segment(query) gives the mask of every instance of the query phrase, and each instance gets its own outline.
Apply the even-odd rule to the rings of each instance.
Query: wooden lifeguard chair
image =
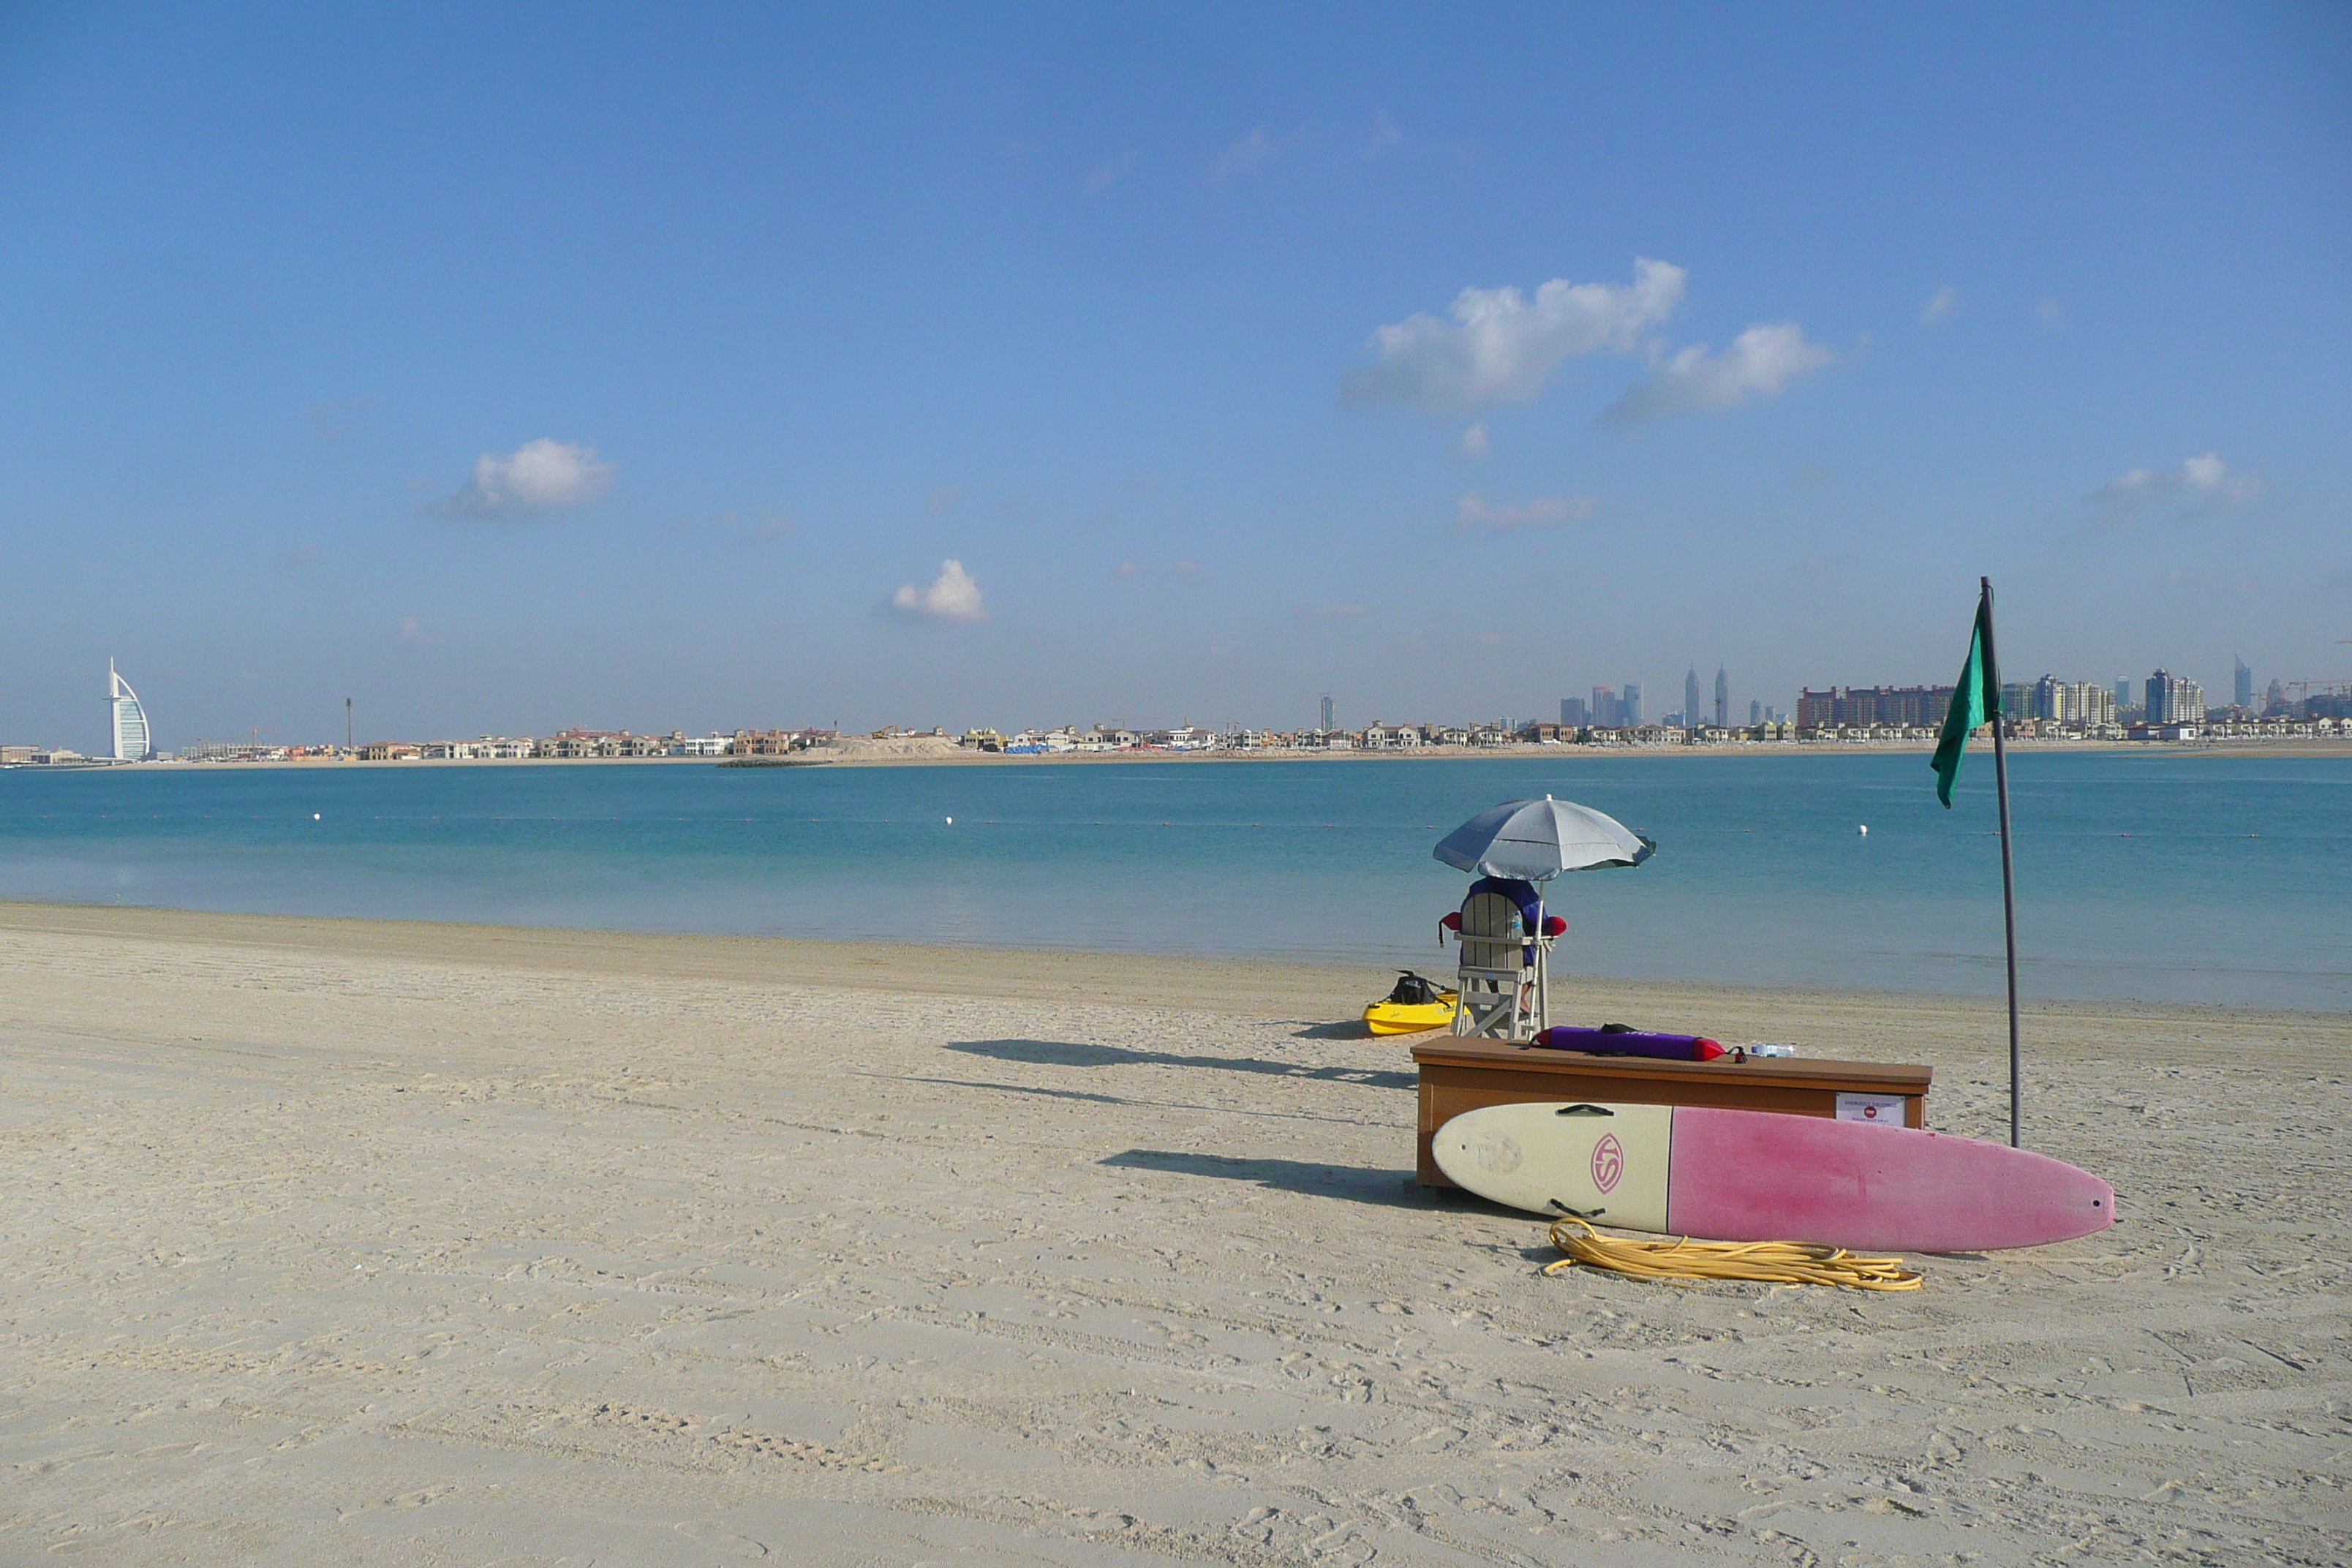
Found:
[[[1552,944],[1538,901],[1535,930],[1528,930],[1526,917],[1517,900],[1503,892],[1488,890],[1473,893],[1463,904],[1455,936],[1459,945],[1458,1002],[1452,1027],[1454,1036],[1523,1042],[1548,1026],[1548,956]]]

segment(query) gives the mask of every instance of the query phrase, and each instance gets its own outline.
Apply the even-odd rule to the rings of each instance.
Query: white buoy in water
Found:
[[[1858,829],[1859,836],[1866,837],[1869,832],[1868,825],[1859,825]]]
[[[953,816],[950,816],[945,818],[946,825],[952,826],[954,821]]]
[[[313,816],[313,820],[316,821],[320,820],[320,814],[314,812]]]

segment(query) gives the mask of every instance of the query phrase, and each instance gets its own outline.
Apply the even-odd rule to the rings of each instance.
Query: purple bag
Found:
[[[1705,1037],[1629,1030],[1621,1026],[1603,1028],[1559,1026],[1541,1031],[1532,1041],[1537,1047],[1601,1055],[1634,1056],[1674,1060],[1707,1061],[1727,1054],[1721,1044]]]

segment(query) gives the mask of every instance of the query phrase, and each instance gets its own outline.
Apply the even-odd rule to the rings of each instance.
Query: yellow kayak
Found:
[[[1456,1010],[1457,994],[1449,990],[1437,1002],[1423,1004],[1400,1004],[1383,1000],[1368,1005],[1362,1016],[1372,1035],[1393,1035],[1423,1032],[1447,1027],[1452,1024]]]
[[[1423,1032],[1449,1026],[1454,1021],[1458,997],[1454,990],[1441,990],[1437,984],[1406,969],[1390,994],[1367,1005],[1362,1016],[1373,1035],[1393,1035]]]

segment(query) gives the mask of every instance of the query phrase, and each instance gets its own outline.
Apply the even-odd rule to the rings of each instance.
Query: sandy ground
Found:
[[[1382,976],[1212,963],[311,921],[0,905],[0,1562],[224,1564],[1517,1563],[2339,1563],[2352,1552],[2346,1468],[2352,1444],[2350,1018],[2082,1005],[2033,1009],[2030,1141],[2114,1180],[2126,1223],[2103,1236],[2032,1253],[1923,1259],[1928,1288],[1911,1296],[1545,1277],[1538,1222],[1412,1185],[1413,1082],[1403,1046],[1339,1029]],[[1975,1001],[1579,984],[1568,1010],[1937,1067],[1932,1125],[1990,1135],[2001,1118],[2000,1015]]]

